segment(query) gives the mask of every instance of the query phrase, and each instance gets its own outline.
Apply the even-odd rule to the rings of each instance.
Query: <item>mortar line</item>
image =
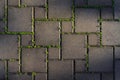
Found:
[[[76,70],[75,61],[74,59],[73,61],[73,80],[76,80],[76,76],[75,78],[76,73],[75,70]]]
[[[115,46],[113,46],[113,80],[115,80]]]
[[[46,52],[45,50],[46,56],[46,60],[47,70],[46,68],[47,72],[47,80],[49,80],[48,75],[49,77],[49,48],[46,48]]]
[[[60,37],[59,41],[60,39],[59,43],[60,47],[59,60],[62,60],[62,33],[61,35],[62,31],[62,21],[60,21],[59,24],[59,37],[60,35],[59,39]]]
[[[45,3],[46,13],[45,11],[46,17],[45,15],[46,19],[50,18],[47,16],[49,16],[48,11],[49,11],[48,4],[48,0],[46,0]]]
[[[72,32],[75,33],[75,0],[72,0]]]
[[[115,10],[115,6],[114,8],[115,3],[114,0],[112,0],[112,7],[113,19],[115,19],[115,12],[114,14]]]
[[[8,32],[8,0],[5,0],[5,2],[4,13],[5,25],[5,32],[4,30],[5,33]]]
[[[21,7],[21,2],[22,4],[21,0],[18,0],[18,7]]]
[[[33,6],[32,8],[32,31],[34,34],[32,34],[32,46],[35,46],[35,8]]]
[[[100,74],[100,80],[102,80],[102,76],[103,76],[101,72]]]
[[[8,60],[5,60],[5,80],[8,80]]]
[[[89,70],[89,35],[87,33],[87,48],[86,61],[86,68],[88,72]]]

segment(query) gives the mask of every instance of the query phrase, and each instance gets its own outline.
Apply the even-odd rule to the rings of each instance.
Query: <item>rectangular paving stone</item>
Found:
[[[102,8],[101,13],[102,18],[105,19],[113,19],[113,15],[114,11],[113,13],[113,8]]]
[[[88,5],[95,6],[110,6],[111,5],[112,7],[112,0],[88,0]]]
[[[97,28],[98,24],[97,20],[99,16],[99,11],[96,9],[89,9],[79,8],[81,9],[76,9],[75,14],[75,23],[76,27],[75,25],[75,31],[78,32],[97,32],[98,26]]]
[[[22,35],[21,38],[22,36],[21,43],[24,47],[25,46],[32,45],[32,35]]]
[[[26,49],[23,49],[22,52],[22,71],[25,72],[46,72],[46,66],[47,68],[46,63],[46,58],[45,49],[41,48],[30,48]]]
[[[17,54],[18,47],[17,49],[18,45],[17,40],[17,36],[15,35],[0,35],[0,59],[7,59],[16,58],[17,60],[18,56],[18,52]]]
[[[114,15],[115,19],[119,19],[120,17],[120,7],[119,3],[120,5],[120,0],[114,0],[115,4],[114,7],[114,11],[115,17]]]
[[[84,59],[86,54],[86,50],[85,45],[86,47],[85,43],[86,45],[85,36],[83,35],[74,35],[76,34],[70,35],[71,34],[67,35],[63,35],[62,38],[62,57],[65,59]]]
[[[72,22],[62,22],[62,32],[72,32]]]
[[[116,59],[120,59],[120,47],[115,47],[115,57]]]
[[[73,67],[72,68],[72,64],[73,66],[72,61],[49,61],[49,65],[48,78],[50,80],[73,80],[73,73],[72,69]],[[56,65],[58,66],[55,66]]]
[[[49,53],[48,53],[49,55],[49,59],[59,59],[60,53],[60,49],[58,48],[49,48]]]
[[[113,77],[113,73],[102,73],[102,80],[114,80]]]
[[[0,80],[5,80],[5,65],[4,61],[0,61]]]
[[[45,73],[37,73],[35,77],[35,80],[47,80],[47,74]]]
[[[8,72],[18,72],[19,70],[19,62],[17,61],[8,61]]]
[[[37,45],[58,45],[59,43],[59,23],[57,22],[47,21],[49,22],[42,21],[40,22],[36,22],[35,27],[35,40]]]
[[[111,21],[106,21],[102,22],[102,41],[103,45],[119,45],[120,43],[120,36],[117,34],[120,34],[120,23],[119,22]]]
[[[72,0],[48,0],[49,5],[48,3],[49,13],[48,11],[49,15],[49,18],[71,18],[72,16],[72,9],[71,11],[72,4]]]
[[[0,0],[0,19],[3,19],[4,17],[4,12],[5,0]]]
[[[89,49],[89,71],[98,72],[112,72],[113,70],[113,51],[112,47],[105,47],[101,48],[97,47],[92,47],[90,48]]]
[[[29,6],[40,6],[45,5],[45,1],[47,0],[21,0],[22,4],[25,4]]]
[[[100,35],[98,34],[90,34],[89,37],[89,44],[92,45],[100,45]]]
[[[76,74],[76,80],[100,80],[100,74],[95,73],[91,74],[93,73],[78,73],[80,74]]]
[[[19,5],[19,0],[8,0],[8,5],[17,6]]]
[[[32,30],[32,18],[31,20],[32,16],[32,9],[30,8],[19,8],[9,7],[8,10],[8,31],[18,32],[22,32],[26,31],[27,32],[31,32]]]
[[[86,61],[79,60],[75,60],[75,72],[85,72],[87,70],[86,65]]]
[[[32,76],[23,74],[22,75],[16,74],[9,74],[8,76],[8,80],[32,80]]]
[[[120,78],[120,61],[118,60],[116,60],[115,63],[115,80],[119,80]]]
[[[45,18],[46,16],[46,12],[45,8],[35,7],[35,18]]]

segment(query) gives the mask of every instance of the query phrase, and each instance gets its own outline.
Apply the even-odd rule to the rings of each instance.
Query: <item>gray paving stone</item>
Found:
[[[81,59],[85,58],[86,51],[85,44],[86,44],[85,40],[85,36],[83,35],[76,35],[72,34],[74,35],[63,35],[62,40],[63,38],[62,43],[62,57],[65,59],[78,59],[76,58]]]
[[[22,55],[22,71],[25,72],[46,72],[46,66],[47,68],[45,60],[46,60],[46,58],[45,49],[41,48],[31,48],[29,49],[23,49],[22,52],[23,50]]]
[[[92,45],[99,45],[100,43],[100,36],[97,34],[90,34],[89,37],[89,44]]]
[[[71,11],[72,4],[72,0],[48,0],[49,6],[48,5],[49,9],[49,18],[71,18],[72,16],[72,9]]]
[[[87,70],[86,66],[84,65],[86,65],[86,61],[76,60],[75,63],[75,70],[76,68],[75,72],[83,72]]]
[[[19,2],[19,0],[8,0],[8,5],[17,6],[18,6]]]
[[[49,76],[48,74],[49,78],[48,76],[49,80],[73,80],[72,77],[73,76],[72,73],[73,75],[72,71],[73,73],[72,68],[72,64],[73,66],[72,61],[49,61],[49,71],[48,72]],[[55,66],[56,65],[58,66]]]
[[[115,63],[115,80],[119,80],[120,78],[120,61],[118,60],[116,60]]]
[[[114,0],[115,4],[114,8],[115,6],[114,10],[115,18],[118,19],[120,18],[120,7],[119,3],[120,5],[120,0]]]
[[[62,22],[62,32],[72,32],[72,22]]]
[[[57,22],[50,22],[52,21],[45,22],[41,21],[43,22],[36,22],[35,27],[36,25],[35,30],[35,36],[36,44],[39,45],[58,45],[59,43],[59,28],[58,30],[59,26],[59,23]]]
[[[113,70],[113,51],[112,47],[106,47],[102,48],[96,47],[92,47],[90,48],[89,49],[89,71],[98,72],[112,72]]]
[[[86,0],[75,0],[75,6],[82,6],[86,5]]]
[[[5,59],[18,58],[17,49],[18,51],[17,44],[17,36],[15,35],[0,35],[0,59]]]
[[[112,0],[88,0],[88,5],[97,6],[101,6],[112,5]]]
[[[4,17],[4,8],[5,4],[4,0],[0,0],[0,19],[3,19]]]
[[[120,47],[115,47],[115,57],[116,59],[120,59]]]
[[[100,80],[100,74],[95,73],[97,74],[85,73],[78,73],[80,74],[76,74],[76,80]]]
[[[45,18],[46,14],[45,8],[35,7],[35,18]]]
[[[103,8],[101,11],[102,18],[105,19],[113,19],[113,9],[111,8]]]
[[[32,44],[32,35],[22,35],[22,39],[21,42],[23,46],[33,45]]]
[[[22,4],[25,4],[31,6],[38,6],[45,5],[45,1],[47,0],[21,0]]]
[[[9,7],[8,10],[8,29],[9,31],[20,32],[24,31],[29,32],[33,31],[32,30],[32,19],[31,18],[32,14],[31,10],[33,9],[29,8],[19,8]]]
[[[23,75],[13,74],[9,74],[8,76],[8,80],[32,80],[32,77],[29,75]]]
[[[4,32],[5,30],[4,31],[5,25],[6,24],[2,21],[0,21],[0,32]]]
[[[59,59],[60,53],[60,49],[58,48],[49,48],[49,59]]]
[[[102,24],[102,39],[103,45],[119,45],[120,43],[120,36],[117,34],[120,34],[120,23],[119,22],[109,21],[111,22],[107,21],[104,21]]]
[[[0,80],[5,80],[5,63],[2,61],[0,61]]]
[[[47,74],[43,73],[37,73],[35,77],[35,80],[47,80]]]
[[[113,80],[113,73],[102,73],[102,80]]]
[[[79,32],[97,32],[98,26],[97,28],[98,24],[97,20],[99,16],[99,11],[96,9],[86,9],[80,8],[82,9],[76,9],[75,15],[76,15],[75,19],[75,23],[76,27],[75,28],[76,30],[74,31]]]
[[[18,72],[19,70],[19,62],[17,61],[8,61],[8,72]]]

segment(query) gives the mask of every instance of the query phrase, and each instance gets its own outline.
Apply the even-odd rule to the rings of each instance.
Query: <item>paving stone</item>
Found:
[[[49,78],[48,76],[49,80],[73,80],[72,77],[73,79],[72,75],[73,77],[72,73],[73,75],[72,71],[73,73],[72,68],[72,64],[73,66],[72,61],[49,61],[49,69],[48,73],[49,75],[48,74]],[[55,66],[56,65],[58,66]]]
[[[120,7],[119,3],[120,5],[120,0],[114,0],[115,4],[114,9],[115,18],[118,19],[120,18]]]
[[[45,63],[46,58],[45,49],[41,48],[31,48],[29,49],[23,49],[22,52],[23,50],[22,55],[22,71],[25,72],[46,72],[46,61]],[[31,66],[32,65],[34,66]]]
[[[36,44],[39,45],[58,45],[59,43],[59,28],[58,30],[59,26],[59,23],[57,22],[50,22],[52,21],[45,22],[41,21],[43,22],[36,22],[35,27],[36,25],[35,30],[35,36]]]
[[[109,21],[111,22],[107,21],[104,21],[102,24],[102,39],[103,45],[119,45],[120,43],[120,36],[117,34],[120,34],[120,23],[119,22]]]
[[[82,6],[86,5],[86,0],[75,0],[75,6]]]
[[[9,74],[8,76],[8,80],[32,80],[32,77],[29,75],[23,75],[13,74]]]
[[[4,17],[4,8],[5,4],[4,0],[0,0],[0,19],[3,19]]]
[[[19,0],[8,0],[8,5],[17,6],[18,6],[19,2]]]
[[[17,36],[15,35],[0,35],[0,59],[5,59],[18,58],[17,49]]]
[[[120,78],[120,61],[118,60],[116,60],[115,63],[115,80],[119,80]]]
[[[113,19],[113,9],[111,8],[103,8],[101,11],[102,18],[105,19]]]
[[[8,72],[18,72],[19,70],[19,62],[17,61],[8,61]]]
[[[112,47],[106,47],[102,48],[96,47],[92,47],[90,48],[89,49],[89,71],[98,72],[112,72],[113,70],[113,51]]]
[[[32,35],[22,35],[22,41],[21,41],[23,46],[33,45],[32,44]]]
[[[92,45],[99,45],[100,43],[100,36],[97,34],[90,34],[89,37],[89,44]]]
[[[49,59],[59,59],[60,53],[60,49],[58,48],[49,48]]]
[[[115,57],[116,59],[120,59],[120,47],[115,47]]]
[[[86,44],[85,40],[85,36],[83,35],[76,35],[72,34],[74,35],[63,35],[62,38],[62,57],[65,59],[78,59],[76,58],[81,59],[85,58],[86,51],[85,44]]]
[[[5,63],[2,61],[0,61],[0,80],[5,80]]]
[[[72,32],[72,22],[62,22],[62,32]]]
[[[35,7],[35,18],[45,18],[46,14],[45,16],[46,13],[45,8]]]
[[[20,32],[24,31],[29,32],[33,31],[32,30],[32,24],[31,26],[32,22],[31,18],[32,14],[31,10],[33,9],[29,8],[19,8],[9,7],[8,10],[8,29],[9,31]]]
[[[0,21],[0,32],[4,32],[5,30],[4,31],[5,25],[6,24],[2,21]]]
[[[102,80],[113,80],[113,73],[102,73]]]
[[[88,5],[97,6],[109,6],[107,5],[111,6],[110,5],[112,6],[112,0],[88,0]]]
[[[86,65],[86,61],[76,60],[75,63],[75,70],[76,68],[75,72],[83,72],[87,70],[85,69],[87,69],[85,65]]]
[[[49,10],[49,18],[71,18],[72,16],[72,9],[71,11],[72,4],[72,0],[48,0],[49,6],[48,4]]]
[[[35,77],[35,80],[47,80],[47,74],[43,73],[37,73]]]
[[[76,74],[76,80],[100,80],[100,75],[96,73],[97,74],[85,73],[78,73],[80,74]]]
[[[75,23],[76,27],[75,28],[76,30],[74,31],[79,32],[97,32],[98,24],[97,20],[99,16],[99,13],[97,9],[86,9],[80,8],[82,9],[76,9],[75,15],[76,15],[75,19]]]
[[[45,1],[47,0],[21,0],[22,4],[25,4],[29,6],[40,6],[45,5]]]

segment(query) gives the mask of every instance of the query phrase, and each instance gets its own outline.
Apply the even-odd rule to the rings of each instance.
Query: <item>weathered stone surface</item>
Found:
[[[22,35],[22,41],[21,42],[23,46],[33,45],[32,44],[32,35]]]
[[[86,5],[86,0],[75,0],[75,6],[82,6]]]
[[[75,70],[76,68],[75,72],[82,72],[86,71],[87,67],[86,69],[86,61],[78,60],[76,60],[75,63]]]
[[[45,8],[35,7],[35,18],[45,18],[46,17],[46,13]]]
[[[73,66],[72,61],[49,61],[49,76],[48,74],[49,78],[48,76],[49,80],[74,80],[72,79],[73,77],[72,73],[73,75],[72,70],[72,64]],[[55,66],[56,65],[58,66]]]
[[[89,44],[92,45],[99,45],[100,43],[100,38],[99,34],[90,34],[89,37]]]
[[[72,22],[62,22],[62,32],[72,32]]]
[[[120,61],[118,60],[116,60],[115,63],[115,80],[119,80],[120,78]]]
[[[62,57],[65,59],[78,59],[76,58],[81,59],[85,58],[86,52],[86,50],[85,45],[86,47],[85,43],[86,45],[85,36],[83,35],[76,35],[72,34],[74,35],[68,34],[70,35],[63,35],[62,38]]]
[[[59,43],[59,28],[58,30],[59,26],[58,22],[50,22],[52,21],[46,22],[41,22],[43,21],[39,22],[36,22],[35,27],[36,25],[35,30],[35,36],[36,44],[39,45],[58,45]]]
[[[99,11],[96,9],[87,9],[79,8],[81,9],[76,9],[76,11],[75,15],[76,15],[75,19],[75,23],[76,27],[75,28],[76,30],[74,31],[79,32],[97,32],[98,24],[97,20],[99,16]]]
[[[17,36],[15,35],[0,35],[0,59],[5,59],[18,58],[18,54],[17,53],[18,48],[16,47],[18,47],[17,42]]]
[[[113,51],[112,47],[107,47],[101,48],[95,47],[91,47],[89,50],[89,71],[98,72],[112,72],[113,70]]]
[[[17,6],[18,6],[19,2],[19,0],[8,0],[8,5]]]
[[[18,72],[19,70],[19,62],[17,61],[9,61],[8,64],[8,72]]]
[[[59,59],[60,53],[60,49],[58,48],[49,48],[49,59]]]
[[[49,9],[49,18],[71,18],[72,16],[72,9],[71,11],[72,4],[72,0],[48,0],[49,6],[48,5]]]
[[[113,73],[103,73],[102,76],[102,80],[114,80],[113,77]]]
[[[47,80],[47,74],[43,73],[37,73],[35,77],[35,80]]]
[[[31,13],[32,9],[30,8],[19,8],[9,7],[8,10],[8,29],[9,31],[20,32],[24,31],[29,32],[33,31],[32,30],[32,18],[31,20],[32,16],[32,11]]]
[[[115,47],[115,57],[116,59],[120,59],[120,47]]]
[[[5,65],[4,61],[0,61],[0,80],[5,80]]]
[[[40,49],[38,48],[34,48],[32,49],[23,49],[22,52],[23,50],[22,55],[22,71],[27,72],[46,72],[46,60],[45,62],[46,58],[45,49],[41,48]],[[31,66],[32,65],[34,66]]]
[[[119,45],[120,43],[120,36],[117,34],[120,34],[120,23],[119,22],[109,21],[104,21],[102,24],[102,39],[103,45]]]
[[[5,30],[5,23],[2,21],[0,21],[0,32],[4,32]]]
[[[5,4],[4,0],[0,0],[0,19],[3,19],[4,17],[4,8]]]
[[[105,19],[113,19],[113,9],[111,8],[103,8],[101,11],[102,18]]]
[[[115,18],[118,19],[120,18],[120,7],[119,3],[120,5],[120,0],[115,0],[115,2],[114,0],[115,4],[114,8],[115,6],[114,10]]]

